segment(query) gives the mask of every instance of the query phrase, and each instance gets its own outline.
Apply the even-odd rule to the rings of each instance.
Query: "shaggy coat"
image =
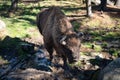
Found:
[[[43,11],[39,13],[38,12],[37,19],[37,27],[38,27],[40,32],[43,36],[44,43],[45,47],[49,53],[50,54],[50,58],[52,61],[53,55],[52,57],[53,51],[53,49],[55,49],[57,54],[63,58],[64,63],[65,65],[68,59],[69,63],[72,63],[78,60],[79,59],[80,47],[81,42],[79,36],[80,38],[79,34],[78,34],[74,31],[72,26],[71,24],[65,15],[60,9],[61,8],[55,7],[50,7],[50,8]]]

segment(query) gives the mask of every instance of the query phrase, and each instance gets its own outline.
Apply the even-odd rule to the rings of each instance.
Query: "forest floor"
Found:
[[[48,1],[42,1],[38,4],[32,4],[28,5],[27,3],[23,4],[19,4],[19,8],[15,12],[10,14],[9,17],[5,10],[7,9],[10,4],[9,3],[5,4],[6,3],[0,5],[0,19],[4,21],[6,25],[6,28],[0,31],[0,77],[1,79],[12,80],[16,80],[24,78],[26,80],[32,80],[30,79],[37,80],[38,77],[41,80],[97,80],[98,75],[100,70],[104,68],[107,64],[116,58],[119,57],[120,53],[120,44],[119,46],[120,40],[120,8],[116,8],[115,6],[108,6],[106,10],[103,12],[99,11],[98,12],[99,8],[93,7],[93,16],[90,18],[86,17],[86,13],[85,6],[80,5],[76,2],[58,1],[59,2],[52,1],[54,2]],[[62,67],[47,65],[48,69],[44,69],[39,66],[35,63],[36,56],[33,54],[36,54],[39,49],[40,49],[44,50],[46,54],[47,53],[42,46],[43,46],[43,43],[42,36],[39,32],[37,28],[35,23],[36,15],[41,9],[47,8],[52,5],[60,6],[62,10],[67,16],[73,25],[75,30],[84,32],[84,35],[82,43],[80,55],[81,55],[80,60],[81,61],[74,65],[70,65],[71,70],[70,71],[70,72],[72,76],[68,78],[65,73],[64,69],[62,69]],[[47,58],[44,59],[47,60]]]

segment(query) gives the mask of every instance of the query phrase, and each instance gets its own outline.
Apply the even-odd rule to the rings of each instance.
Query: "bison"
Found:
[[[53,50],[55,50],[57,54],[58,55],[62,57],[64,64],[65,65],[67,65],[67,60],[70,64],[71,63],[78,61],[79,57],[81,42],[80,38],[80,34],[75,32],[73,28],[73,27],[70,22],[65,15],[60,9],[59,7],[53,6],[47,9],[42,11],[43,12],[38,13],[37,18],[37,26],[41,34],[43,35],[44,45],[47,51],[49,52],[50,56],[50,60],[54,59],[53,58]]]

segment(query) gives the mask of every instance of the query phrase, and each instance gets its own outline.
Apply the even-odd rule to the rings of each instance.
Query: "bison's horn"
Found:
[[[63,36],[61,40],[60,39],[60,43],[63,45],[66,45],[66,41],[64,40],[68,37],[66,36],[67,35]]]

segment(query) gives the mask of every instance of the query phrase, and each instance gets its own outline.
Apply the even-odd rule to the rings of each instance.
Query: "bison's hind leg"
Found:
[[[45,44],[45,48],[46,48],[50,56],[50,61],[52,61],[53,57],[53,45],[47,44]]]
[[[68,64],[67,63],[67,57],[63,55],[62,54],[63,64],[63,68],[66,70],[70,70],[70,68]]]

